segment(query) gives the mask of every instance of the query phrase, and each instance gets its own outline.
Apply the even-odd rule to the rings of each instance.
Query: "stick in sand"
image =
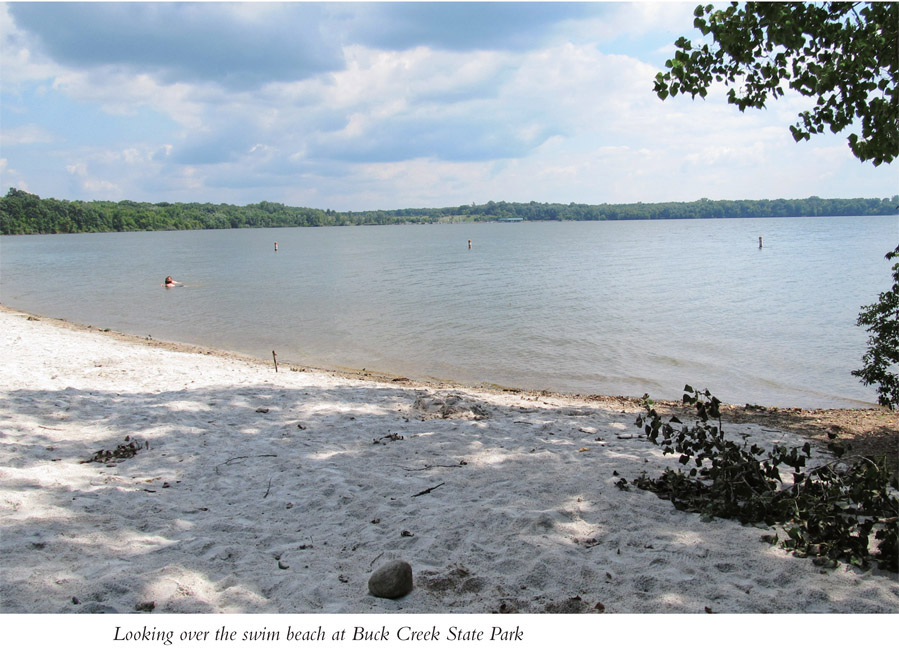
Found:
[[[434,490],[446,484],[443,482],[439,484],[427,489],[420,492],[411,496],[414,497],[412,498],[428,494]]]
[[[277,357],[276,352],[273,350],[272,352],[274,363],[275,372],[278,372],[278,368]]]

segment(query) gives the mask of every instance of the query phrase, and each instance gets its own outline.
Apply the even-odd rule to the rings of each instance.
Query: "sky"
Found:
[[[811,100],[789,93],[763,110],[740,111],[726,102],[724,87],[711,90],[706,100],[679,96],[662,101],[652,92],[654,78],[673,54],[678,36],[702,39],[692,25],[695,2],[484,3],[410,2],[372,3],[60,3],[24,2],[0,4],[0,189],[18,188],[48,199],[250,204],[265,201],[340,211],[452,206],[493,201],[592,204],[737,199],[889,197],[897,193],[896,164],[877,167],[853,158],[843,134],[825,134],[797,144],[788,130]]]

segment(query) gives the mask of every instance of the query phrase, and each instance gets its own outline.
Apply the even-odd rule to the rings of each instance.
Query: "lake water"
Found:
[[[270,359],[274,349],[280,362],[335,368],[366,369],[421,379],[431,378],[576,393],[679,398],[684,383],[709,389],[725,402],[807,407],[864,406],[876,402],[875,390],[864,387],[849,373],[861,365],[867,334],[855,325],[860,306],[872,303],[890,284],[890,264],[883,256],[899,242],[899,219],[893,217],[477,224],[52,235],[0,237],[0,301],[14,308],[139,335],[232,350]],[[185,283],[184,288],[166,289],[160,285],[167,274]]]

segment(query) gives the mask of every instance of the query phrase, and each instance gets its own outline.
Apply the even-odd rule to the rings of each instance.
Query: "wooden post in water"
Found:
[[[762,249],[763,245],[763,239],[760,235],[759,240],[759,249]]]
[[[276,352],[273,350],[272,352],[274,363],[275,372],[278,372],[278,365]]]

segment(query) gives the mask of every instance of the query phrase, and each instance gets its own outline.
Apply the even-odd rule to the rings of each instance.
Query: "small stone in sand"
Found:
[[[373,572],[368,582],[369,591],[376,597],[395,599],[406,595],[412,591],[413,585],[412,569],[410,564],[401,560],[394,560],[380,567]]]

